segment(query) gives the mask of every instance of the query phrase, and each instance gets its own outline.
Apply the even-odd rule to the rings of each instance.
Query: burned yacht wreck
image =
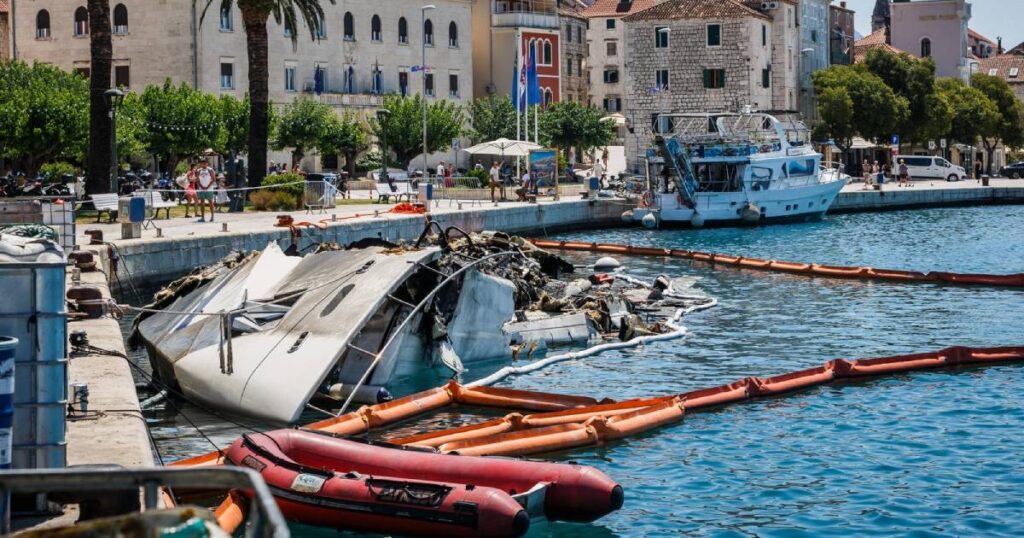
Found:
[[[549,347],[584,345],[668,330],[655,320],[668,318],[682,300],[662,295],[667,283],[649,290],[604,274],[574,275],[574,265],[519,238],[497,233],[470,235],[448,229],[429,236],[429,227],[415,245],[321,246],[312,254],[289,256],[272,242],[260,253],[230,255],[214,265],[197,270],[163,288],[136,321],[132,342],[147,347],[156,375],[190,399],[221,411],[275,423],[296,423],[307,408],[321,409],[343,402],[377,403],[391,399],[391,392],[410,392],[437,384],[438,378],[471,377],[477,364],[543,355]]]

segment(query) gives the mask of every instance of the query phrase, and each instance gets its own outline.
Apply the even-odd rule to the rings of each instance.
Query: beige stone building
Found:
[[[10,12],[9,0],[0,0],[0,60],[4,60],[9,59],[11,55],[10,48],[10,41],[9,10]]]
[[[622,18],[634,13],[640,12],[657,4],[657,0],[597,0],[582,12],[589,22],[587,42],[589,65],[589,91],[591,104],[602,108],[609,113],[621,113],[625,115],[630,104],[626,96],[626,80],[627,76],[625,26]]]
[[[777,113],[795,113],[798,91],[798,55],[799,33],[795,4],[783,1],[772,3],[772,8],[762,11],[740,0],[669,0],[661,4],[625,17],[625,62],[628,67],[625,92],[629,102],[627,117],[633,127],[627,138],[625,148],[629,166],[635,166],[637,157],[651,142],[654,130],[654,118],[660,113],[736,112],[748,104],[755,109]]]
[[[381,103],[385,93],[420,93],[425,85],[428,98],[446,98],[466,105],[472,97],[471,0],[430,0],[436,9],[421,11],[421,4],[395,0],[362,1],[339,0],[333,5],[324,1],[325,19],[315,42],[301,22],[295,42],[272,17],[269,23],[269,87],[271,100],[279,105],[305,95],[334,106],[340,113],[346,109],[371,114]],[[248,85],[245,31],[238,8],[220,13],[217,1],[203,19],[204,2],[198,2],[193,12],[191,0],[112,0],[114,81],[136,92],[170,78],[174,83],[185,82],[205,92],[243,96]],[[89,69],[88,17],[84,0],[19,0],[12,26],[15,30],[14,51],[18,58],[28,61],[35,60],[85,72]],[[428,74],[416,69],[425,49]],[[312,170],[320,166],[316,154],[303,164]],[[287,151],[270,155],[269,159],[287,161]],[[452,155],[435,155],[430,160],[450,159]]]
[[[580,102],[585,104],[589,103],[588,75],[589,71],[588,60],[588,37],[587,20],[583,15],[583,11],[586,5],[582,0],[567,0],[560,2],[559,13],[563,34],[561,41],[562,49],[561,83],[562,89],[562,100]]]

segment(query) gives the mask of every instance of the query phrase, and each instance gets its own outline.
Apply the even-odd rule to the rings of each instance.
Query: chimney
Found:
[[[887,25],[885,26],[884,27],[885,43],[889,45],[891,45],[891,26]]]
[[[1005,52],[1004,51],[1002,43],[1002,37],[997,37],[997,46],[996,53],[997,55],[1001,55]]]
[[[844,0],[840,2],[840,7],[844,9],[848,8],[847,7],[847,2]]]

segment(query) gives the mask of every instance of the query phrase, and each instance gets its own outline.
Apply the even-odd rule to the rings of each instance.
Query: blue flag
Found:
[[[539,105],[543,104],[543,98],[538,79],[535,49],[535,47],[530,47],[530,51],[529,62],[527,70],[527,103],[530,105]]]

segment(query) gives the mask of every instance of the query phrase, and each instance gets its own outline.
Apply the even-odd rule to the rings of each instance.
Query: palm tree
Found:
[[[104,92],[111,87],[112,44],[109,0],[88,0],[90,52],[90,114],[89,149],[87,159],[87,178],[86,191],[91,194],[110,192],[109,176],[111,168],[110,123]]]
[[[212,4],[217,3],[220,10],[230,10],[236,3],[241,13],[247,41],[248,70],[250,107],[250,124],[248,144],[248,178],[250,184],[257,185],[267,172],[267,155],[269,128],[268,43],[267,25],[272,14],[277,24],[283,24],[293,42],[297,41],[297,23],[301,18],[308,28],[312,39],[316,40],[324,14],[320,0],[206,0],[202,20]],[[327,0],[333,5],[336,0]]]

